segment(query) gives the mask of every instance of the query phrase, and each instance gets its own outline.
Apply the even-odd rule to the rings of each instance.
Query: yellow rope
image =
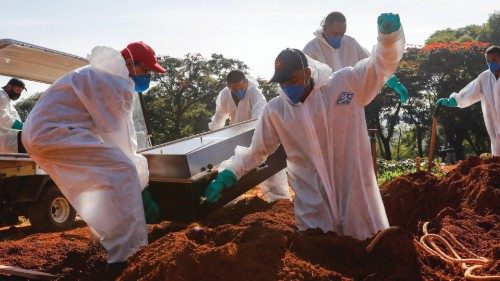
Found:
[[[439,256],[444,260],[450,263],[460,263],[461,267],[465,270],[464,275],[468,280],[481,281],[493,281],[500,280],[500,275],[482,276],[473,275],[471,272],[482,267],[490,261],[487,258],[476,255],[462,245],[451,233],[442,228],[443,236],[435,234],[430,234],[427,229],[429,222],[426,222],[423,226],[424,235],[420,239],[420,245],[431,254]],[[475,258],[461,258],[446,239],[442,236],[446,237],[464,251]],[[451,256],[443,251],[440,247],[435,244],[436,241],[440,241],[451,254]]]

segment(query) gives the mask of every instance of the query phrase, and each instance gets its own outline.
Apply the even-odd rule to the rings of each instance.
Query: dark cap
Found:
[[[291,79],[294,71],[304,69],[308,67],[307,59],[303,52],[297,49],[288,48],[279,53],[275,61],[275,71],[273,76],[270,80],[270,82],[275,82],[282,83],[287,81]]]
[[[132,57],[136,61],[142,63],[152,71],[162,74],[166,71],[158,62],[155,56],[154,50],[149,46],[141,41],[135,42],[129,44],[126,48],[121,51],[122,56],[126,59]]]
[[[20,80],[15,78],[11,78],[13,79],[10,79],[8,83],[7,84],[7,85],[18,86],[24,89],[25,90],[27,90],[23,81]]]

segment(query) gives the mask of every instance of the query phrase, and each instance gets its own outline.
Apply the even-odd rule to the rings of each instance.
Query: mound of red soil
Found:
[[[95,280],[92,276],[99,276],[103,275],[106,263],[106,255],[103,248],[92,238],[88,228],[80,228],[65,232],[57,233],[46,233],[34,234],[22,239],[16,241],[8,240],[0,242],[0,264],[13,266],[50,273],[64,277],[63,280],[70,280],[72,276],[77,276],[82,280]]]
[[[475,274],[500,274],[500,215],[499,211],[500,167],[500,158],[486,159],[472,158],[460,163],[457,168],[441,179],[425,173],[416,173],[396,179],[382,187],[381,191],[390,223],[402,228],[385,233],[370,253],[365,249],[373,240],[358,241],[353,238],[314,230],[298,232],[295,226],[292,202],[284,201],[269,203],[255,197],[241,201],[234,205],[223,208],[204,220],[190,225],[167,222],[148,226],[150,244],[142,248],[129,259],[129,266],[118,279],[125,280],[397,280],[465,280],[462,269],[426,252],[416,240],[421,234],[421,222],[430,221],[430,233],[440,233],[445,229],[453,233],[462,244],[476,254],[488,257],[492,261]],[[104,249],[91,238],[88,228],[82,228],[60,233],[36,234],[21,238],[12,237],[0,243],[0,264],[10,265],[57,274],[61,280],[103,280],[106,261]],[[468,257],[466,253],[459,252],[464,257]]]
[[[358,241],[348,236],[338,236],[333,233],[323,233],[318,230],[311,230],[301,233],[295,230],[292,202],[280,201],[272,204],[266,203],[257,197],[249,200],[242,201],[228,209],[221,210],[206,221],[199,224],[193,224],[183,231],[171,233],[138,251],[130,260],[130,265],[121,277],[120,280],[136,280],[140,278],[147,280],[288,280],[348,280],[354,278],[365,280],[399,280],[405,277],[418,279],[420,270],[411,234],[404,230],[398,230],[385,235],[372,252],[368,254],[365,249],[370,241]]]
[[[461,189],[462,195],[460,207],[472,209],[479,214],[484,214],[491,213],[500,215],[500,157],[489,158],[484,160],[477,157],[473,157],[465,161],[461,161],[457,168],[452,171],[444,177],[439,186],[448,186],[454,189]]]
[[[104,280],[105,276],[106,260],[106,253],[102,246],[93,238],[88,227],[83,227],[64,232],[56,233],[43,233],[33,234],[26,237],[22,230],[4,231],[0,237],[0,264],[18,267],[50,273],[58,276],[58,280]],[[179,223],[164,222],[154,225],[148,225],[149,241],[154,241],[168,233],[185,229],[187,225]],[[0,280],[8,280],[7,277],[0,275]]]
[[[395,179],[381,187],[381,193],[390,224],[406,228],[412,232],[417,234],[419,222],[431,220],[443,209],[449,207],[456,209],[469,208],[480,214],[494,213],[500,216],[500,157],[495,157],[483,160],[477,157],[473,157],[459,163],[458,167],[442,178],[438,178],[425,172],[418,172]]]

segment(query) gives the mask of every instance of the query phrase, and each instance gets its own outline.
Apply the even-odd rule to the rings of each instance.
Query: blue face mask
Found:
[[[338,49],[339,49],[341,45],[341,41],[343,37],[344,36],[327,36],[327,41],[333,48]]]
[[[151,76],[149,74],[145,74],[143,75],[136,75],[132,76],[132,78],[135,84],[135,91],[139,93],[139,92],[143,92],[147,90],[149,88]]]
[[[245,89],[241,89],[233,93],[237,96],[235,97],[237,97],[241,100],[243,99],[246,93],[246,90]]]
[[[297,85],[289,84],[282,88],[284,92],[293,103],[295,104],[299,103],[305,92],[305,86],[303,85]]]
[[[500,70],[500,64],[495,62],[489,62],[488,65],[489,70],[494,74],[499,70]]]

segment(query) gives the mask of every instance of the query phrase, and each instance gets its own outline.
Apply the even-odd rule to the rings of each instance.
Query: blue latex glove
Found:
[[[11,128],[13,129],[22,130],[23,126],[23,123],[20,121],[16,119],[15,120]]]
[[[402,83],[398,80],[397,76],[393,75],[387,80],[386,84],[388,87],[392,89],[398,93],[400,100],[401,103],[405,103],[408,99],[409,94],[408,91]]]
[[[145,214],[145,218],[147,223],[158,223],[160,220],[160,211],[158,206],[154,200],[153,201],[152,195],[149,189],[147,187],[141,192],[143,204]]]
[[[379,31],[384,34],[389,34],[399,30],[400,26],[401,26],[400,19],[398,14],[388,13],[382,13],[378,18],[377,22]]]
[[[220,194],[223,189],[235,186],[237,182],[237,177],[231,171],[226,169],[222,171],[217,175],[216,179],[211,182],[206,188],[205,193],[206,201],[210,203],[214,203],[218,201],[221,196]]]
[[[449,97],[451,98],[441,98],[437,100],[437,105],[445,106],[450,107],[458,107],[458,104],[455,98],[453,97]]]

